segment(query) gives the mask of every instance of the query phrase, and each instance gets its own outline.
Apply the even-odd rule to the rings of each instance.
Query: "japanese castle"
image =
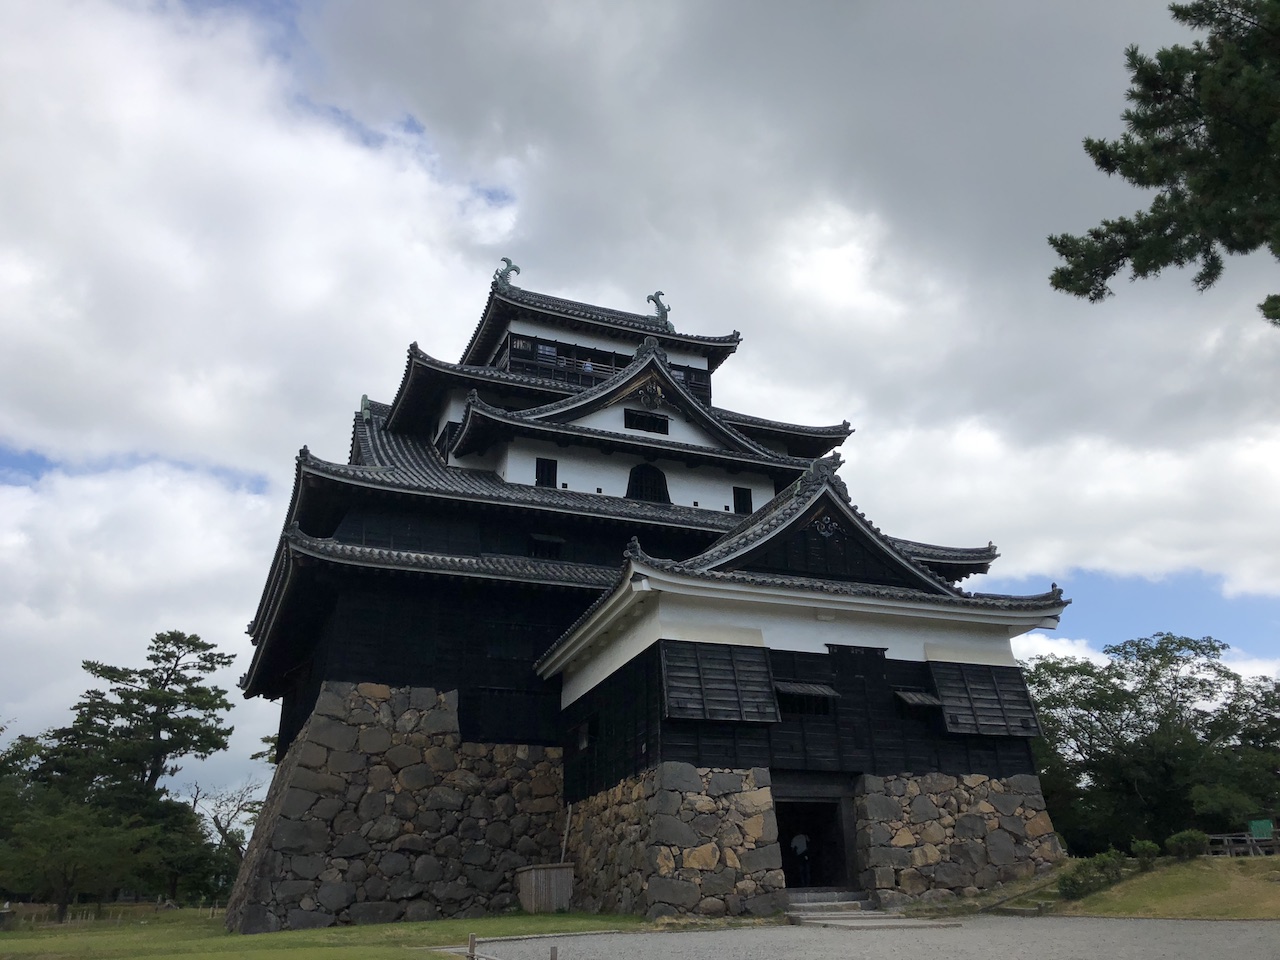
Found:
[[[459,363],[443,361],[410,344],[403,380],[389,403],[362,398],[345,463],[323,460],[302,447],[284,527],[249,634],[255,649],[242,691],[281,702],[277,771],[228,909],[228,927],[244,932],[503,912],[540,884],[558,884],[575,909],[714,916],[775,913],[798,886],[840,888],[882,907],[964,896],[1045,869],[1060,856],[1030,750],[1040,729],[1009,639],[1056,623],[1068,602],[1056,587],[1033,597],[966,593],[958,583],[991,567],[995,547],[950,547],[888,537],[852,504],[833,451],[852,434],[848,422],[818,426],[784,423],[714,405],[713,374],[739,349],[740,336],[678,332],[658,292],[650,316],[576,302],[516,287],[518,268],[505,259]]]

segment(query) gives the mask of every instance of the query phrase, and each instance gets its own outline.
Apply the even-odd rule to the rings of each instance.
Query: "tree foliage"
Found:
[[[1208,35],[1188,46],[1173,45],[1148,58],[1132,45],[1125,53],[1131,80],[1123,119],[1127,129],[1118,140],[1086,139],[1083,147],[1100,170],[1158,192],[1147,210],[1102,223],[1082,236],[1058,234],[1048,240],[1065,262],[1051,273],[1052,287],[1097,302],[1111,295],[1110,280],[1128,264],[1133,279],[1153,276],[1170,266],[1198,265],[1193,284],[1204,291],[1222,275],[1224,254],[1242,254],[1265,248],[1280,259],[1280,0],[1195,0],[1170,6],[1174,19]],[[1266,319],[1280,326],[1280,295],[1270,295],[1259,307]]]
[[[87,893],[102,896],[136,876],[148,858],[143,853],[158,834],[157,828],[144,826],[136,819],[126,820],[95,807],[66,799],[46,788],[28,792],[21,805],[8,811],[16,817],[0,845],[0,882],[6,889],[23,890],[57,905],[57,920],[64,921],[68,908],[78,895]]]
[[[1075,851],[1092,852],[1129,844],[1131,838],[1159,841],[1190,826],[1220,833],[1240,829],[1251,812],[1274,809],[1280,801],[1280,742],[1276,737],[1280,715],[1280,686],[1271,678],[1244,679],[1220,661],[1226,645],[1209,637],[1198,639],[1161,633],[1104,648],[1109,661],[1104,667],[1080,658],[1048,656],[1033,660],[1026,677],[1037,704],[1044,736],[1039,745],[1043,784],[1057,825]]]
[[[82,667],[107,688],[87,690],[73,707],[73,723],[35,737],[19,735],[0,751],[0,885],[13,892],[55,898],[61,916],[75,896],[104,892],[125,885],[174,898],[224,895],[239,865],[232,812],[242,818],[253,802],[246,792],[231,794],[208,825],[194,805],[171,798],[163,779],[178,773],[183,757],[203,758],[227,748],[232,729],[223,721],[231,706],[223,689],[208,682],[210,675],[234,660],[194,635],[170,631],[157,634],[149,643],[144,667],[123,667],[85,660]]]
[[[72,726],[50,731],[41,772],[46,778],[80,787],[88,794],[109,794],[129,803],[155,794],[163,777],[171,777],[181,769],[176,761],[189,756],[202,759],[227,748],[232,730],[222,719],[231,708],[224,689],[206,683],[209,674],[232,663],[235,657],[217,652],[215,646],[192,634],[170,631],[156,634],[149,644],[146,667],[122,667],[86,660],[81,665],[92,676],[108,684],[108,689],[88,689],[75,705]]]

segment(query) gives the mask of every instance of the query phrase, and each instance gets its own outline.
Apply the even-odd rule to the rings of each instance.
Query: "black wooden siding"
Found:
[[[1020,669],[1012,666],[935,662],[930,664],[932,678],[942,704],[941,712],[946,729],[953,733],[977,733],[1001,736],[1035,737],[1041,734],[1032,702]]]
[[[755,722],[776,722],[779,717],[767,652],[764,648],[724,644],[662,641],[660,647],[664,688],[664,716],[671,719],[720,720]]]
[[[471,582],[419,576],[367,574],[327,585],[338,595],[310,657],[297,668],[298,683],[286,694],[281,727],[282,742],[286,747],[312,707],[321,679],[459,690],[460,723],[464,740],[551,745],[559,742],[559,681],[542,681],[532,665],[592,599],[590,592],[559,590],[505,583]],[[316,583],[317,593],[325,588],[323,581]]]
[[[877,775],[935,771],[960,775],[974,773],[1001,776],[1035,772],[1028,737],[948,732],[939,706],[911,706],[895,695],[897,690],[933,691],[930,663],[886,659],[881,649],[834,646],[829,654],[767,650],[773,680],[827,685],[835,691],[828,715],[780,713],[779,722],[762,723],[664,716],[663,655],[697,645],[666,641],[644,652],[568,708],[562,719],[566,762],[566,797],[571,800],[588,796],[662,760],[686,761],[699,766],[768,767],[775,771]],[[576,738],[585,726],[589,733],[587,750],[578,751]]]
[[[573,802],[603,790],[658,763],[661,759],[660,748],[662,726],[663,680],[659,652],[656,646],[643,652],[565,709],[561,717],[564,754],[564,785],[566,801]]]
[[[463,556],[498,555],[533,556],[536,539],[554,538],[559,544],[557,560],[621,567],[625,545],[632,535],[639,536],[646,549],[657,555],[683,559],[702,551],[714,538],[714,533],[643,528],[636,525],[556,513],[537,514],[527,511],[518,514],[470,509],[414,512],[392,507],[361,506],[350,511],[332,534],[339,542],[380,548]]]

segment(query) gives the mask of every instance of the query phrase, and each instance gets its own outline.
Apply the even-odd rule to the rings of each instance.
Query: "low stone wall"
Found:
[[[781,896],[785,887],[769,775],[765,768],[740,769],[696,768],[686,763],[668,762],[573,805],[569,835],[570,859],[576,862],[575,907],[591,911],[642,913],[650,918],[681,914],[712,916],[773,913],[784,905]]]
[[[516,902],[514,870],[524,865],[558,861],[563,832],[560,748],[460,742],[456,691],[329,682],[321,690],[314,711],[278,768],[227,907],[227,928],[245,933],[359,923],[481,915],[506,909]]]
[[[1027,774],[996,780],[983,775],[955,776],[933,773],[916,776],[910,774],[882,777],[862,776],[856,786],[857,808],[856,860],[861,888],[874,890],[883,907],[898,906],[915,899],[927,901],[974,895],[1001,882],[1028,877],[1064,857],[1049,818],[1038,778]]]

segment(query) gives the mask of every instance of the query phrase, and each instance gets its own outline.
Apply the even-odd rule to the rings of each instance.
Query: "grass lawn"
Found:
[[[1064,903],[1059,912],[1070,915],[1200,919],[1280,919],[1280,857],[1214,857],[1164,865],[1148,873],[1134,875],[1116,886],[1072,903]]]
[[[226,933],[221,916],[208,919],[208,912],[190,909],[146,914],[119,922],[107,921],[0,932],[0,959],[47,960],[117,960],[129,958],[200,960],[283,960],[290,957],[326,960],[377,960],[444,957],[429,948],[465,944],[471,932],[483,938],[600,930],[643,929],[649,926],[642,918],[627,916],[564,914],[517,915],[469,920],[444,920],[425,923],[399,923],[245,936]]]

